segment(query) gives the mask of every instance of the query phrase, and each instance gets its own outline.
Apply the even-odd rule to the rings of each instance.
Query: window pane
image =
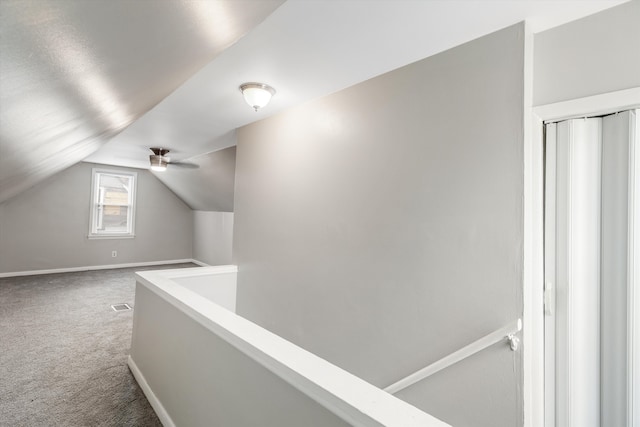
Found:
[[[101,218],[103,223],[98,226],[98,232],[113,233],[128,233],[128,214],[129,208],[128,206],[110,205],[101,206],[102,213]]]
[[[118,205],[129,205],[129,190],[131,187],[131,177],[119,176],[105,174],[101,174],[99,186],[100,200],[97,202],[101,204]]]

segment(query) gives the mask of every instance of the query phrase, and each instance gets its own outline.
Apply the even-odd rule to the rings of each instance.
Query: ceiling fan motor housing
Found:
[[[153,147],[149,149],[157,156],[160,156],[163,157],[171,151],[169,149],[159,148]]]
[[[161,171],[165,170],[170,159],[164,156],[169,153],[170,150],[161,148],[151,148],[151,150],[154,154],[149,156],[150,160],[150,165],[152,170]]]

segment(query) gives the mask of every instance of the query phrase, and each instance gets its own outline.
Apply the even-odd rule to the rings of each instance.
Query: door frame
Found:
[[[553,121],[582,116],[607,114],[626,109],[640,108],[640,86],[629,89],[529,108],[525,115],[524,156],[524,214],[523,319],[523,375],[524,427],[538,427],[544,425],[544,309],[543,297],[544,275],[544,138],[543,125],[545,121]]]

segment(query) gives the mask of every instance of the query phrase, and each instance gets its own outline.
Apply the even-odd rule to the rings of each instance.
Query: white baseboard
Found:
[[[162,404],[153,392],[147,382],[142,373],[137,366],[130,355],[128,357],[128,365],[134,377],[164,427],[177,427]]]
[[[193,263],[202,266],[208,266],[208,265],[196,260],[190,259],[179,259],[177,260],[170,260],[146,262],[142,262],[91,266],[63,268],[39,270],[0,273],[0,278],[23,276],[37,275],[57,273],[77,272],[95,270],[112,269],[138,267],[161,265],[166,265],[184,263]]]

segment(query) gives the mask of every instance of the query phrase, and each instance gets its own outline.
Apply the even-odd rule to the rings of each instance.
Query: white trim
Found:
[[[543,278],[544,266],[542,261],[543,229],[538,225],[542,223],[542,202],[540,180],[543,174],[544,164],[538,160],[544,146],[543,122],[584,115],[601,114],[640,107],[640,86],[629,89],[562,102],[534,107],[530,111],[531,126],[529,139],[525,134],[524,163],[525,178],[524,199],[525,212],[524,249],[524,296],[523,319],[524,415],[525,427],[540,427],[544,418],[544,349],[543,296]]]
[[[627,292],[628,298],[627,317],[627,426],[632,427],[640,427],[640,375],[640,328],[638,324],[640,313],[640,202],[638,196],[640,192],[640,123],[639,110],[631,113],[631,135],[629,151],[629,182],[628,187],[629,197],[628,232],[629,238],[628,242],[627,281]]]
[[[544,334],[542,346],[545,350],[542,371],[544,375],[544,383],[540,384],[540,388],[544,388],[544,406],[540,409],[544,412],[545,420],[540,426],[555,427],[555,404],[556,394],[555,387],[549,387],[548,384],[555,384],[555,373],[556,369],[555,356],[555,339],[556,289],[557,285],[556,278],[556,250],[555,245],[547,245],[544,249],[544,273],[543,298],[544,314],[542,318]],[[544,220],[544,238],[545,242],[555,241],[556,231],[556,187],[557,158],[556,160],[557,123],[551,123],[544,126],[546,153],[544,153],[545,169]]]
[[[544,137],[542,120],[531,114],[530,138],[525,139],[524,164],[524,244],[523,289],[523,375],[524,427],[540,427],[544,423],[544,319],[543,315],[544,299],[544,210]]]
[[[95,240],[104,239],[133,239],[135,238],[135,234],[125,234],[120,235],[112,234],[104,235],[92,234],[87,235],[88,240],[92,240],[97,239]]]
[[[513,352],[517,349],[517,341],[511,341],[517,339],[513,336],[522,330],[522,323],[521,319],[517,319],[509,324],[483,337],[460,349],[450,354],[383,389],[388,393],[394,394],[458,362],[501,341],[510,340]]]
[[[207,267],[212,266],[208,264],[198,260],[194,259],[192,259],[191,262],[198,265],[202,267]]]
[[[523,92],[523,223],[523,326],[522,336],[523,404],[524,427],[538,427],[542,425],[544,413],[544,384],[543,380],[544,358],[535,349],[542,348],[544,339],[542,306],[543,302],[543,290],[541,284],[543,280],[543,210],[544,176],[542,122],[532,114],[533,96],[533,50],[534,37],[529,23],[525,21],[524,46]]]
[[[194,277],[205,276],[215,274],[237,273],[238,269],[236,265],[219,265],[217,266],[209,266],[201,268],[196,267],[192,268],[165,269],[161,270],[140,272],[142,274],[154,274],[158,273],[164,277],[170,277],[172,280],[190,277]]]
[[[638,108],[640,105],[640,86],[628,89],[587,97],[540,106],[534,108],[534,113],[545,121],[557,121],[584,116],[596,116],[611,113],[618,111]]]
[[[129,368],[141,389],[164,427],[176,427],[176,425],[173,421],[164,407],[152,390],[148,384],[142,373],[129,354],[127,362]]]
[[[88,239],[100,239],[109,238],[114,239],[135,238],[136,199],[138,175],[137,172],[112,169],[107,169],[98,167],[94,167],[92,170],[89,226]],[[113,175],[131,178],[132,187],[128,193],[128,197],[127,224],[128,230],[125,232],[99,232],[96,227],[96,208],[98,204],[96,199],[98,198],[97,194],[99,183],[98,175]]]
[[[342,419],[354,426],[445,427],[450,425],[385,392],[377,387],[284,339],[175,282],[176,273],[186,278],[190,270],[193,274],[201,274],[198,268],[185,271],[176,270],[148,271],[136,273],[137,284],[145,287],[215,335],[220,338]],[[236,266],[218,266],[207,268],[209,274],[226,273]]]
[[[121,268],[140,267],[158,265],[166,265],[184,263],[192,263],[200,265],[194,259],[179,259],[175,260],[168,260],[144,262],[140,262],[89,266],[47,269],[0,273],[0,278],[37,275],[87,271],[93,270],[116,269]]]

